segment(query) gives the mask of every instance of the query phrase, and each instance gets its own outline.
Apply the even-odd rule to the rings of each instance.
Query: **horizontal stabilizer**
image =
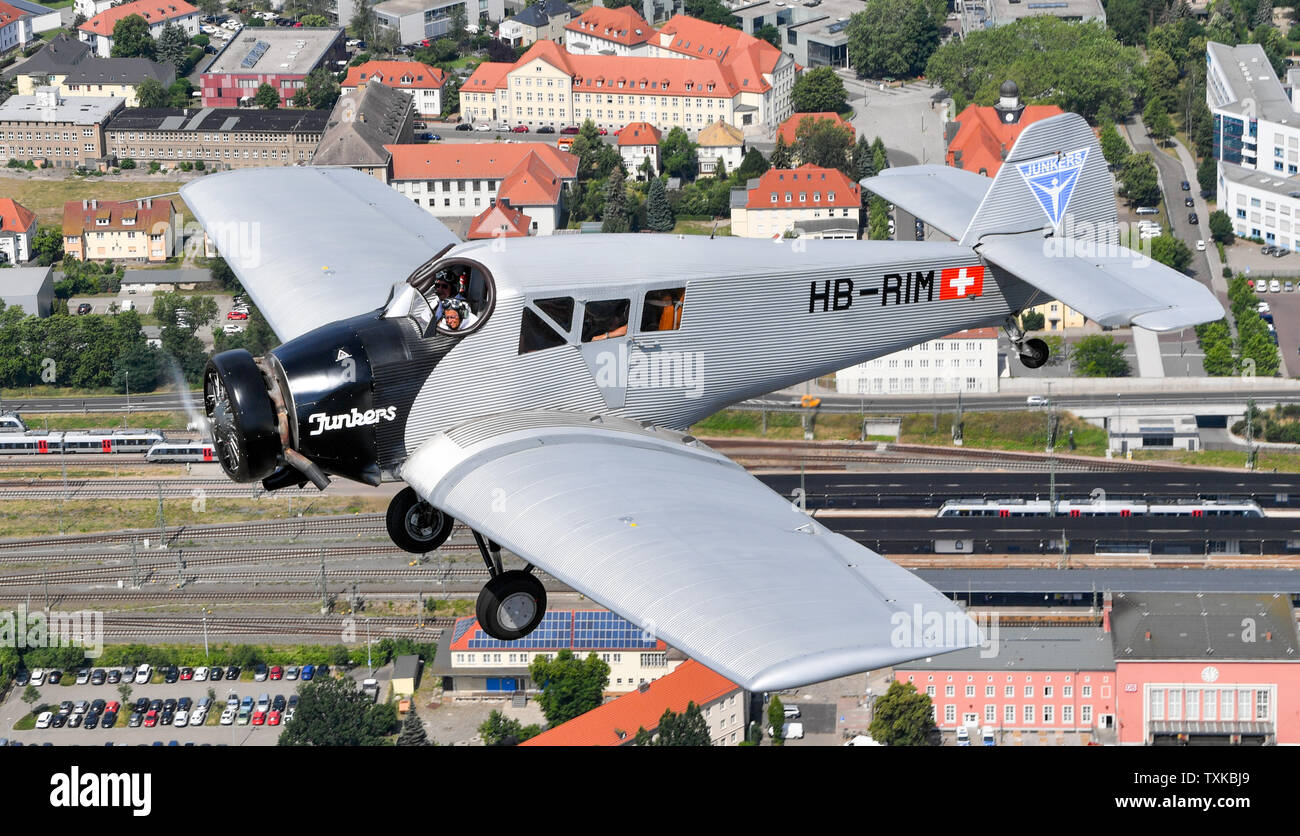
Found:
[[[992,182],[989,178],[970,172],[939,165],[919,165],[887,169],[877,176],[863,179],[860,184],[869,191],[898,206],[943,233],[955,239],[960,237],[969,225]]]
[[[983,258],[1104,326],[1115,327],[1131,324],[1155,331],[1175,330],[1223,318],[1223,308],[1211,291],[1201,283],[1140,253],[1118,246],[1103,247],[1101,256],[1075,254],[1070,251],[1078,242],[1046,239],[1039,233],[987,237],[976,249]]]

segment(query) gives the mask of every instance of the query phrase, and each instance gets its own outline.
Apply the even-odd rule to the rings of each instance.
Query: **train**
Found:
[[[161,442],[150,448],[146,455],[146,460],[153,462],[216,462],[213,442],[203,442]]]
[[[1164,501],[1077,499],[1056,500],[1055,516],[1068,517],[1130,517],[1134,516],[1211,517],[1264,517],[1264,512],[1254,500],[1217,500],[1195,499]],[[994,517],[1053,516],[1050,500],[1002,499],[963,499],[945,501],[937,513],[936,517]]]
[[[17,413],[9,412],[7,413],[0,413],[0,433],[21,433],[25,432],[29,429]]]
[[[145,453],[164,440],[158,431],[121,430],[112,432],[62,431],[30,431],[19,433],[10,432],[0,435],[0,455],[84,454]]]

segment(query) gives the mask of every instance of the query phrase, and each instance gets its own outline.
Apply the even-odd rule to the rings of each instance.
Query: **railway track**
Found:
[[[327,579],[334,582],[371,580],[440,583],[473,580],[485,580],[488,576],[486,568],[466,569],[412,567],[401,569],[366,569],[350,567],[337,567],[327,571]],[[113,582],[133,583],[133,567],[128,565],[6,575],[0,576],[0,587],[36,587]],[[234,584],[292,582],[311,584],[319,581],[320,571],[276,570],[264,571],[218,572],[203,571],[204,567],[229,565],[233,561],[217,560],[204,564],[187,561],[182,571],[187,583],[197,582]],[[140,583],[149,583],[158,574],[169,580],[177,575],[177,563],[173,562],[139,566]],[[538,578],[550,577],[539,571]]]
[[[345,515],[337,515],[235,523],[166,527],[161,534],[158,529],[141,529],[127,531],[0,540],[0,550],[23,549],[59,548],[70,545],[141,542],[145,540],[155,543],[161,540],[169,544],[185,541],[244,538],[253,539],[315,537],[338,535],[383,534],[385,530],[384,513]]]
[[[103,617],[104,636],[118,638],[188,635],[229,636],[233,635],[326,636],[337,638],[347,632],[356,633],[356,617],[340,616],[212,616],[205,617],[145,616],[110,614]],[[451,617],[384,617],[368,619],[371,637],[439,638],[443,630],[455,623]]]

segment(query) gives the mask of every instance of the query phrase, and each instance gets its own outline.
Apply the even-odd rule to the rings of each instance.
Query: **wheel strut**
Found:
[[[486,541],[478,531],[472,531],[473,535],[483,560],[491,578],[496,578],[504,572],[500,554],[500,545],[492,541]]]

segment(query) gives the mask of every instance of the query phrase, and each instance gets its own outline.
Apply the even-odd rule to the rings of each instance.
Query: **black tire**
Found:
[[[386,527],[391,540],[401,549],[416,554],[423,554],[437,549],[446,541],[455,523],[452,517],[422,500],[412,487],[407,487],[396,495],[389,505],[386,516]]]
[[[1024,342],[1024,350],[1020,355],[1021,362],[1028,368],[1035,369],[1045,364],[1050,354],[1050,349],[1044,340],[1034,338]]]
[[[532,574],[521,570],[509,570],[491,579],[481,591],[477,601],[476,614],[480,627],[493,638],[506,641],[522,638],[530,634],[541,622],[546,612],[547,597],[544,587]]]

